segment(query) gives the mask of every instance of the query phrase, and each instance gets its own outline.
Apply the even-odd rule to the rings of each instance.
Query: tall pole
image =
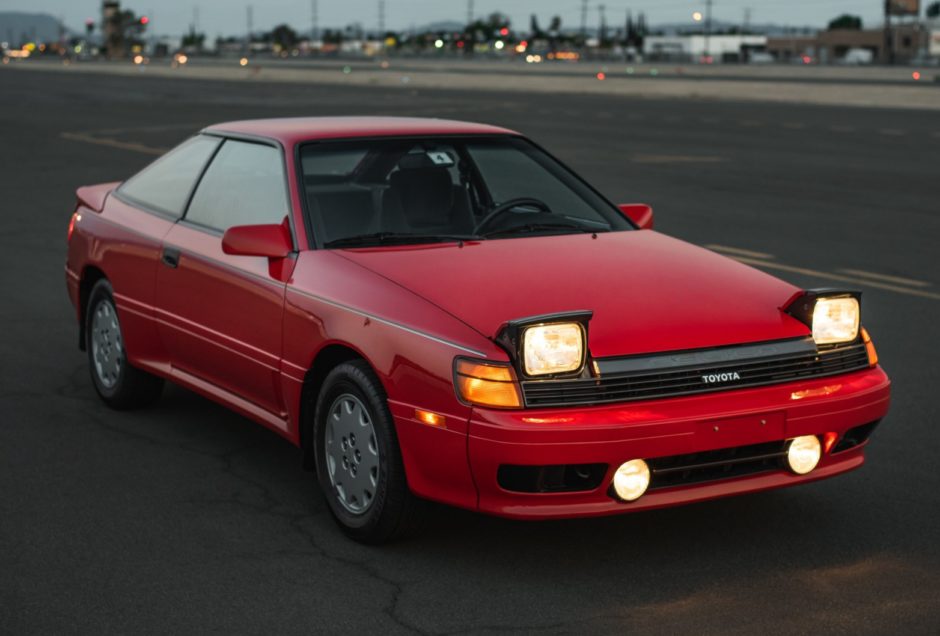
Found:
[[[588,0],[582,0],[581,5],[581,36],[586,39],[587,33],[587,24],[588,4]]]
[[[319,36],[319,29],[318,0],[311,0],[311,17],[312,21],[311,26],[311,40],[316,41]]]
[[[467,25],[474,23],[474,0],[468,0],[467,5]]]
[[[713,0],[706,0],[705,36],[705,40],[704,44],[705,48],[704,55],[706,59],[710,56],[710,41],[712,21],[712,10]]]
[[[247,28],[246,39],[246,55],[251,53],[251,47],[253,27],[253,7],[249,4],[246,8],[246,24]]]
[[[378,0],[378,24],[379,38],[384,39],[385,33],[386,32],[385,25],[385,11],[386,7],[385,0]]]
[[[884,51],[883,60],[887,62],[887,64],[892,65],[894,64],[894,45],[891,30],[891,23],[890,19],[891,13],[891,0],[885,0],[884,17]]]

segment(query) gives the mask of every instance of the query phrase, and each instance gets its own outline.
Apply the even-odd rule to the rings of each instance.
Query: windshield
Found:
[[[506,137],[483,137],[361,140],[307,144],[300,151],[307,203],[318,244],[328,248],[506,238],[587,232],[593,233],[633,229],[617,210],[558,162],[522,138]]]

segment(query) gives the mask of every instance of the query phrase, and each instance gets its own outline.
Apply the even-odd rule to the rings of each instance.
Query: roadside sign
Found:
[[[888,14],[894,16],[918,16],[920,13],[920,0],[889,0],[888,5]]]

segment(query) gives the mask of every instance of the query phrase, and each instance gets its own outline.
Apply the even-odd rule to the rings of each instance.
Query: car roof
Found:
[[[305,141],[323,139],[356,138],[394,136],[457,135],[520,135],[515,131],[490,125],[442,119],[393,117],[300,117],[286,118],[247,120],[222,123],[207,127],[203,132],[229,133],[275,139],[288,146]]]

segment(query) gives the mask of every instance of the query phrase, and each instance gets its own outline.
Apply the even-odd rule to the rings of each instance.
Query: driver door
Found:
[[[226,255],[222,249],[222,233],[231,226],[280,223],[289,215],[287,185],[281,149],[272,145],[228,139],[221,146],[198,185],[183,219],[164,238],[161,263],[158,268],[156,302],[160,332],[168,351],[173,372],[232,395],[281,418],[287,415],[280,391],[279,370],[282,353],[282,322],[286,285],[293,262],[289,257],[286,271],[262,257]]]

